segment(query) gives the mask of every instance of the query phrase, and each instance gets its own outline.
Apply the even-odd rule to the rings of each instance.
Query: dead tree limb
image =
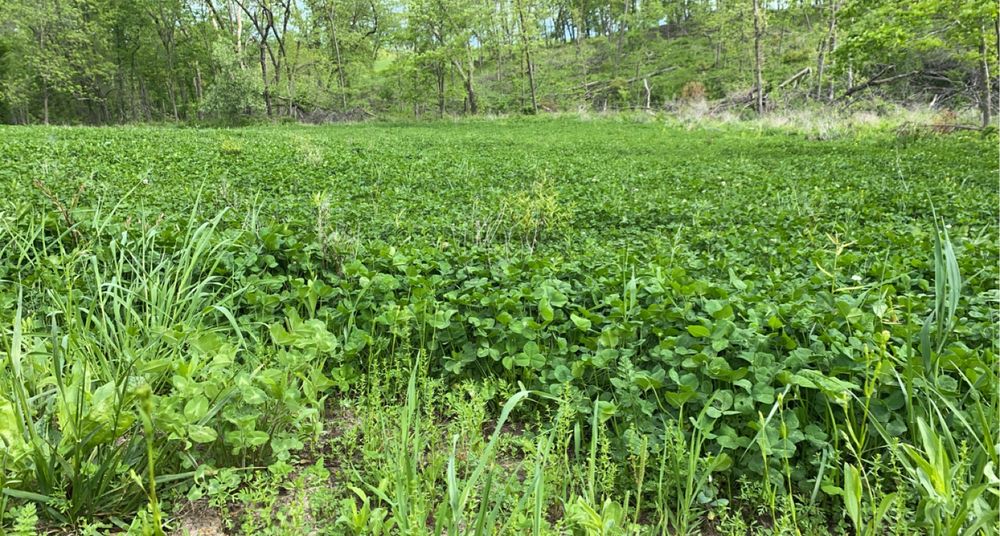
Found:
[[[647,74],[634,77],[624,80],[624,84],[631,84],[637,82],[646,78],[650,78],[671,71],[676,70],[676,67],[668,67],[666,68],[660,69]],[[588,82],[579,86],[577,90],[588,90],[606,85],[612,85],[616,80],[600,80]]]
[[[790,84],[795,83],[804,77],[809,75],[812,71],[811,67],[806,67],[779,84],[776,88],[781,89]]]
[[[874,86],[882,85],[919,74],[921,71],[917,70],[884,78],[873,78],[864,83],[847,89],[842,98],[848,97],[854,94]]]

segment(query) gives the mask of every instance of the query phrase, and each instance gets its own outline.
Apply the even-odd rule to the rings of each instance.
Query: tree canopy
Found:
[[[977,106],[988,123],[996,98],[997,47],[1000,40],[996,1],[979,0],[607,0],[0,0],[0,117],[4,122],[116,123],[272,116],[321,121],[384,114],[427,115],[536,112],[584,107],[610,109],[659,107],[701,87],[708,98],[754,101],[761,110],[775,106],[779,96],[827,102],[874,94],[899,101],[917,100],[950,107]]]

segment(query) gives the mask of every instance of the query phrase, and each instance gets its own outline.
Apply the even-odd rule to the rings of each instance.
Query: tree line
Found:
[[[762,113],[776,105],[774,95],[784,92],[804,101],[843,102],[874,94],[887,99],[919,98],[945,107],[977,106],[984,125],[990,124],[996,99],[997,52],[1000,42],[997,2],[990,0],[0,0],[0,120],[11,123],[113,123],[270,117],[303,120],[351,119],[380,114],[413,115],[524,113],[584,107],[653,107],[681,96],[727,99]]]

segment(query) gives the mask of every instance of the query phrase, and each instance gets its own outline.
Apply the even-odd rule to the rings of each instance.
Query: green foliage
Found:
[[[0,29],[0,117],[6,123],[119,123],[218,120],[233,122],[255,114],[282,121],[357,121],[375,117],[423,117],[453,114],[534,114],[551,111],[675,109],[689,81],[704,84],[706,98],[720,101],[715,111],[740,113],[753,83],[754,43],[750,1],[670,0],[649,3],[570,0],[515,0],[487,3],[464,0],[46,0],[7,0],[0,5],[0,19],[13,22]],[[995,3],[982,0],[818,0],[811,2],[773,2],[764,4],[761,42],[769,108],[797,107],[810,101],[852,101],[868,93],[866,83],[883,77],[870,92],[901,103],[964,108],[978,103],[989,118],[988,99],[996,78]]]
[[[231,123],[237,121],[241,118],[261,113],[263,109],[263,102],[261,98],[262,86],[259,78],[241,63],[230,43],[226,41],[218,41],[213,44],[212,53],[212,60],[218,73],[200,105],[201,110],[205,113]]]
[[[40,524],[172,530],[190,500],[225,513],[227,528],[250,533],[307,532],[311,522],[337,533],[687,533],[714,528],[816,532],[831,524],[864,535],[899,525],[901,533],[982,531],[997,519],[997,361],[995,185],[995,140],[969,134],[900,140],[883,129],[816,142],[794,132],[741,126],[689,130],[653,122],[531,119],[513,121],[279,129],[24,129],[0,138],[0,192],[0,430],[4,528],[28,523],[31,504]]]
[[[876,2],[860,1],[847,2],[844,11],[846,30],[842,45],[835,51],[839,61],[838,69],[852,68],[873,80],[912,73],[910,87],[927,87],[920,79],[933,80],[938,84],[972,88],[983,85],[980,62],[984,62],[994,74],[997,68],[997,53],[989,50],[997,45],[993,28],[998,15],[996,3],[976,0],[918,0],[914,1],[880,0]]]

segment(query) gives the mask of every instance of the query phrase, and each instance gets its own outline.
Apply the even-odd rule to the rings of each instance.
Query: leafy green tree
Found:
[[[786,103],[800,97],[831,101],[875,92],[898,101],[918,99],[952,107],[978,105],[985,125],[993,119],[996,96],[997,48],[997,4],[990,0],[824,0],[785,2],[742,0],[279,0],[0,0],[0,115],[10,122],[117,122],[189,119],[196,110],[219,115],[243,115],[257,106],[244,74],[255,73],[267,115],[325,118],[362,113],[437,110],[439,115],[461,108],[465,113],[524,111],[582,106],[650,107],[654,96],[675,94],[688,82],[706,85],[709,96],[720,97],[738,91],[762,108],[769,78],[777,89],[809,79],[810,91],[782,93]],[[220,62],[212,47],[219,41],[226,42],[237,60]],[[234,85],[243,89],[231,96],[221,96],[219,88]]]
[[[230,42],[223,39],[215,42],[212,48],[212,56],[217,72],[213,83],[209,88],[201,104],[202,111],[225,121],[232,122],[259,113],[263,110],[262,84],[260,78],[241,63]]]
[[[977,101],[982,113],[984,126],[991,121],[993,93],[990,72],[996,73],[997,58],[996,41],[987,37],[990,29],[996,28],[997,3],[985,0],[851,0],[845,7],[844,12],[847,22],[843,42],[836,52],[841,64],[861,75],[864,81],[850,86],[846,92],[849,96],[874,87],[907,82],[911,85],[910,92],[933,88],[935,95],[944,95],[944,99]]]
[[[385,0],[308,0],[299,27],[303,29],[301,37],[303,48],[314,48],[318,55],[310,60],[325,67],[316,71],[328,79],[320,89],[346,112],[351,106],[365,105],[364,99],[374,97],[379,91],[379,87],[372,87],[372,79],[375,75],[376,63],[385,57],[391,34],[397,27],[398,10],[396,5]],[[315,90],[318,86],[310,86],[307,91]],[[308,44],[318,44],[318,47],[309,47]],[[323,100],[318,94],[315,99]]]
[[[460,77],[465,93],[465,110],[472,114],[478,113],[478,98],[475,88],[475,72],[476,54],[473,46],[479,44],[484,13],[468,0],[409,0],[406,5],[408,25],[411,39],[418,42],[414,49],[421,63],[428,65],[434,70],[438,88],[438,113],[444,115],[444,78],[450,66]],[[420,33],[425,34],[423,38],[417,37]]]
[[[97,2],[81,0],[45,0],[38,2],[23,0],[11,0],[0,4],[0,19],[10,21],[4,30],[7,52],[3,55],[5,76],[0,93],[8,107],[22,110],[21,117],[25,119],[34,116],[35,106],[40,104],[41,122],[49,123],[57,104],[68,108],[74,101],[86,103],[91,109],[102,104],[102,97],[99,88],[110,72],[110,64],[100,55],[92,52],[103,48],[103,34],[94,15],[99,9]]]

